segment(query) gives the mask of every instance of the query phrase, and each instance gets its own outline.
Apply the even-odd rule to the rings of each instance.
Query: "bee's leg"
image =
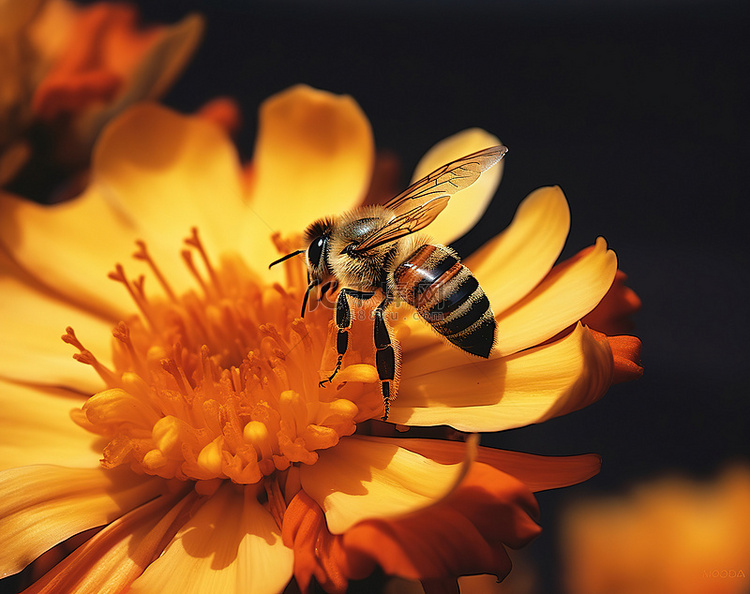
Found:
[[[376,348],[376,368],[380,379],[385,411],[382,420],[388,420],[390,401],[393,396],[392,391],[396,374],[397,360],[395,351],[384,316],[385,311],[391,300],[387,295],[374,311],[374,340]]]
[[[319,381],[319,386],[323,387],[326,382],[330,383],[341,368],[343,357],[347,350],[348,346],[349,328],[351,327],[352,319],[351,309],[348,300],[348,296],[354,297],[361,301],[366,301],[374,296],[374,292],[364,292],[346,288],[342,288],[339,293],[336,304],[335,315],[335,322],[338,329],[337,340],[337,361],[333,373],[325,380]]]

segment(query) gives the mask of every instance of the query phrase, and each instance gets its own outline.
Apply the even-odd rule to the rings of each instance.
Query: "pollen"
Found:
[[[318,385],[331,349],[331,310],[322,307],[299,318],[303,272],[300,262],[286,262],[286,286],[262,283],[237,257],[226,256],[215,266],[203,246],[197,230],[193,229],[184,246],[181,257],[196,286],[182,295],[170,286],[167,276],[153,260],[145,243],[139,240],[134,258],[147,264],[151,274],[130,279],[120,263],[109,276],[129,293],[138,313],[114,326],[114,369],[106,367],[79,341],[71,327],[62,339],[78,349],[75,358],[93,367],[108,388],[91,396],[72,416],[79,425],[106,438],[101,463],[106,469],[128,464],[137,472],[173,479],[202,481],[229,480],[239,484],[251,484],[300,464],[315,464],[319,451],[335,446],[341,437],[354,433],[357,422],[367,417],[376,374],[364,355],[353,353],[350,369],[343,368],[338,383],[327,388]],[[146,277],[156,279],[155,297],[146,290]]]

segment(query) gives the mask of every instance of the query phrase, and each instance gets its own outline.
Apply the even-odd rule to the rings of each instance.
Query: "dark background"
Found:
[[[695,478],[713,477],[729,463],[750,459],[747,424],[750,413],[747,336],[748,209],[745,183],[749,66],[748,21],[742,2],[661,0],[656,2],[452,1],[255,1],[211,2],[166,0],[140,3],[145,22],[173,22],[193,10],[207,18],[205,42],[164,102],[187,112],[219,94],[237,98],[246,118],[237,142],[245,158],[251,156],[258,104],[270,95],[299,82],[355,97],[371,120],[378,148],[396,152],[403,162],[404,181],[426,149],[444,137],[474,125],[490,130],[510,147],[503,182],[485,220],[457,245],[464,255],[506,226],[520,200],[540,185],[560,184],[572,207],[572,228],[564,257],[605,236],[644,304],[636,318],[638,335],[643,341],[644,378],[637,382],[616,386],[599,403],[565,418],[483,439],[486,444],[545,454],[601,453],[605,461],[600,475],[580,486],[539,494],[544,533],[527,551],[541,576],[542,592],[558,591],[557,522],[564,505],[583,496],[627,491],[632,485],[675,472]]]
[[[484,221],[457,245],[465,254],[506,226],[520,200],[538,186],[560,184],[572,207],[572,228],[564,257],[605,236],[645,306],[636,316],[637,334],[643,341],[644,378],[637,382],[613,387],[601,402],[567,417],[482,440],[497,446],[546,454],[600,453],[605,460],[600,475],[580,486],[539,495],[544,533],[528,550],[541,578],[542,592],[558,591],[557,520],[564,505],[582,496],[626,491],[635,484],[675,472],[700,479],[714,476],[729,463],[749,460],[750,381],[748,375],[747,237],[748,223],[746,161],[750,24],[741,2],[697,1],[623,2],[364,1],[220,2],[142,2],[145,21],[173,21],[192,9],[204,13],[208,24],[205,41],[165,102],[188,111],[222,93],[237,98],[247,119],[237,142],[246,158],[251,154],[258,104],[272,94],[299,82],[355,97],[371,120],[378,148],[394,151],[402,160],[405,178],[431,144],[470,125],[495,132],[510,149],[500,190]]]

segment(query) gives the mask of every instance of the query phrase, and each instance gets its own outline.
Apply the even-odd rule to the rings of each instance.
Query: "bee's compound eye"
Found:
[[[322,264],[322,260],[324,248],[327,241],[327,237],[322,236],[313,240],[308,247],[307,253],[308,261],[315,266],[319,266]]]

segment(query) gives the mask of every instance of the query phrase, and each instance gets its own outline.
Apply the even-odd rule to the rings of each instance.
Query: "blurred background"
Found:
[[[727,467],[750,462],[750,380],[748,374],[748,210],[746,183],[750,64],[747,2],[714,0],[593,1],[391,0],[283,0],[202,2],[195,0],[138,1],[144,22],[174,22],[193,10],[204,14],[208,25],[202,45],[163,102],[189,112],[218,94],[237,99],[246,118],[236,141],[245,159],[251,157],[258,105],[267,97],[297,82],[355,97],[371,120],[378,148],[398,155],[405,183],[421,155],[436,142],[467,127],[478,126],[495,133],[510,148],[500,189],[483,222],[455,245],[464,256],[507,225],[521,199],[540,185],[560,184],[571,205],[572,227],[564,258],[604,235],[643,302],[634,333],[642,339],[645,374],[640,381],[613,387],[601,401],[582,411],[540,425],[483,438],[483,444],[550,455],[598,452],[605,459],[600,475],[579,486],[539,494],[544,532],[518,562],[535,577],[516,591],[563,592],[561,517],[573,505],[594,497],[632,494],[634,487],[677,475],[693,481],[715,481]],[[735,576],[734,587],[750,591],[750,551],[745,551],[745,566],[705,566],[705,570],[744,570],[745,578]]]

